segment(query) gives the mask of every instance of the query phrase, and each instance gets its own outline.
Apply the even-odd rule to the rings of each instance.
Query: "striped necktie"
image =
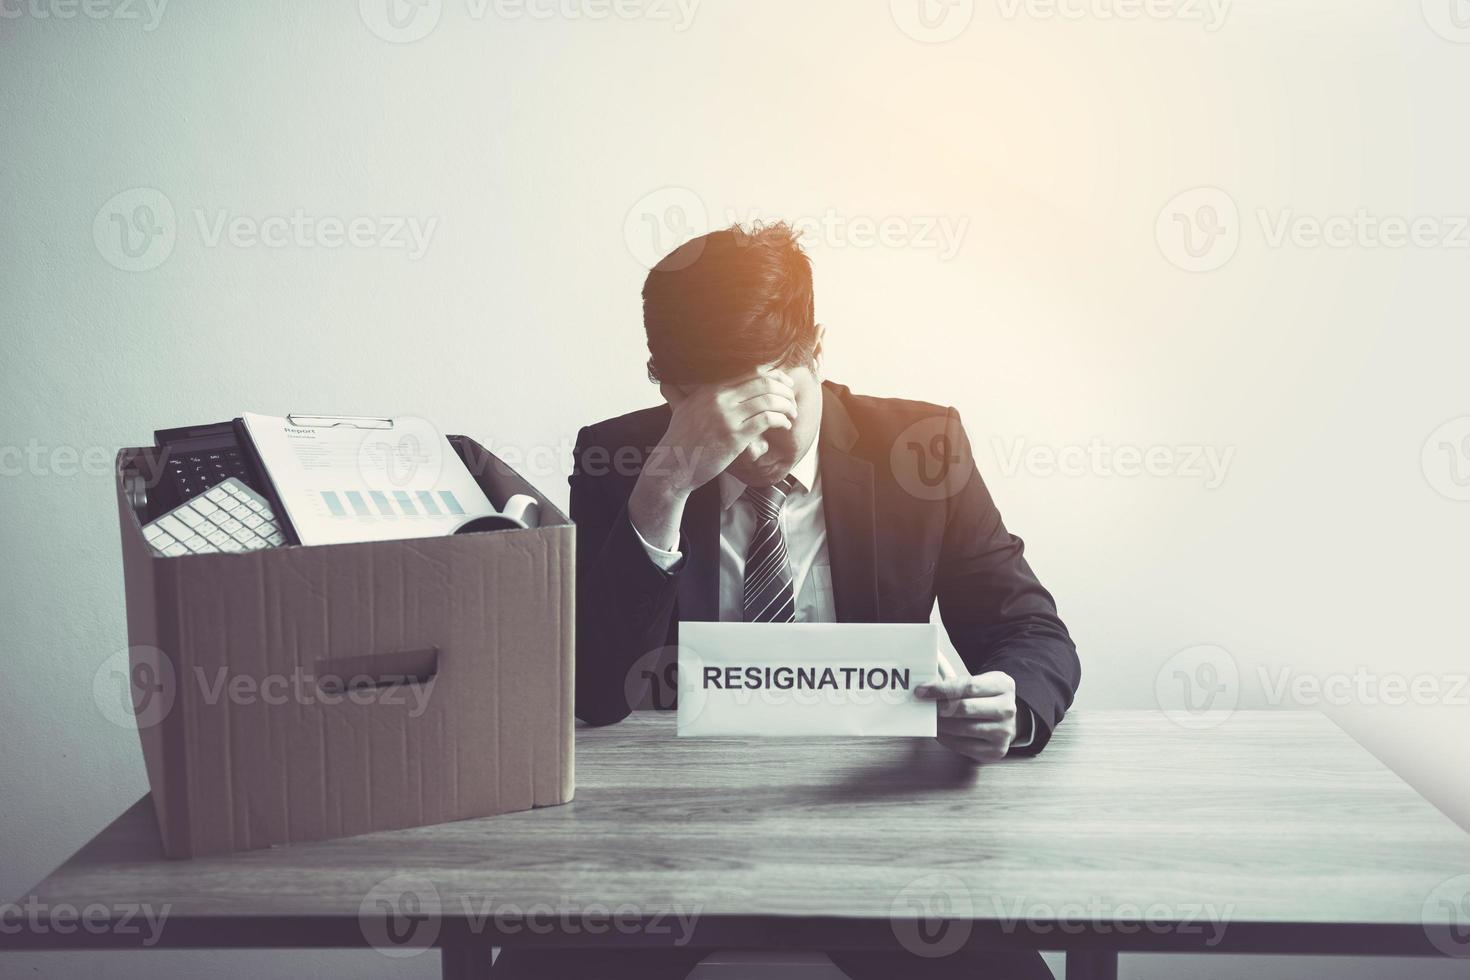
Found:
[[[780,517],[787,496],[797,485],[794,477],[788,476],[778,484],[764,487],[748,486],[741,495],[752,504],[756,517],[756,523],[747,552],[744,577],[743,608],[745,622],[774,622],[783,623],[795,621],[795,598],[785,536]]]

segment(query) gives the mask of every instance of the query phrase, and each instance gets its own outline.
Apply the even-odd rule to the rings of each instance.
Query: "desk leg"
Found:
[[[444,980],[490,980],[492,967],[492,953],[488,947],[472,945],[461,946],[455,945],[441,947],[441,975]]]
[[[1065,980],[1118,980],[1118,954],[1113,951],[1085,950],[1071,950],[1066,953]]]

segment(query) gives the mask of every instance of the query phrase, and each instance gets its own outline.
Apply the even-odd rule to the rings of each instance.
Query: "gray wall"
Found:
[[[229,417],[243,410],[421,414],[520,458],[527,475],[564,501],[568,443],[580,424],[649,402],[638,327],[642,262],[688,230],[759,216],[797,219],[808,229],[832,377],[872,393],[928,398],[960,407],[998,500],[1078,637],[1087,669],[1079,707],[1178,707],[1203,666],[1225,687],[1215,707],[1321,707],[1461,824],[1470,823],[1464,692],[1452,693],[1466,660],[1464,555],[1470,551],[1470,393],[1465,382],[1466,158],[1470,48],[1444,2],[1277,0],[1150,8],[1179,16],[1104,17],[1114,3],[1028,0],[959,0],[925,23],[909,0],[840,5],[714,0],[668,8],[628,0],[629,19],[574,1],[545,19],[517,4],[430,0],[386,18],[388,0],[190,4],[69,7],[64,0],[4,0],[0,5],[0,426],[6,751],[0,755],[0,898],[21,894],[146,790],[136,738],[98,707],[93,679],[126,639],[108,457],[160,426]],[[116,956],[112,976],[433,975],[429,957],[401,964],[372,954],[301,957],[244,953]],[[1372,976],[1389,965],[1241,959],[1208,964],[1210,975]],[[0,976],[91,975],[97,958],[0,956]],[[1201,964],[1129,957],[1127,974],[1166,977]],[[331,246],[332,226],[362,216],[364,244]],[[1394,703],[1392,680],[1421,683],[1424,704]],[[1348,685],[1321,704],[1300,681]],[[394,236],[390,216],[420,230],[420,241]],[[1386,219],[1420,223],[1408,245]]]

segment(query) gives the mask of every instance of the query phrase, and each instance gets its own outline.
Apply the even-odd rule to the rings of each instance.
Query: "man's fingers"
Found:
[[[978,675],[949,677],[919,685],[915,690],[915,696],[929,700],[951,700],[961,698],[976,698],[1014,694],[1014,682],[1010,676],[1001,671],[990,671]]]
[[[940,701],[938,705],[938,717],[943,718],[959,718],[980,721],[993,721],[1008,722],[1014,720],[1016,713],[1016,704],[1012,695],[1000,695],[986,698],[964,698]]]
[[[977,762],[995,762],[1004,759],[1010,744],[1000,745],[959,736],[942,734],[937,739],[942,745],[960,755]]]
[[[937,722],[937,728],[940,733],[970,738],[985,741],[996,741],[1013,739],[1015,735],[1015,726],[1009,721],[980,720],[958,717],[940,717]]]
[[[742,420],[766,411],[781,412],[793,420],[797,417],[798,407],[794,397],[783,393],[770,392],[751,397],[735,406],[736,415]]]
[[[793,424],[790,418],[781,412],[767,411],[751,417],[742,424],[737,431],[737,437],[746,443],[740,453],[752,461],[758,460],[770,449],[770,443],[763,435],[772,428],[791,429]]]
[[[794,382],[785,372],[775,371],[763,374],[758,374],[747,379],[724,387],[722,394],[729,404],[734,405],[761,394],[774,393],[794,394]]]
[[[914,692],[916,697],[926,700],[935,700],[940,701],[961,698],[965,697],[971,681],[968,676],[943,676],[937,680],[923,683],[915,687]]]
[[[958,673],[955,669],[949,662],[947,657],[940,655],[938,664],[940,678],[947,679],[958,677]]]
[[[752,416],[743,423],[740,428],[741,435],[752,440],[767,430],[773,428],[791,429],[793,424],[790,418],[783,413],[774,411],[765,411]]]

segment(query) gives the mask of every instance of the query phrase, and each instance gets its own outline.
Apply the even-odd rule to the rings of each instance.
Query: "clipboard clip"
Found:
[[[286,416],[287,421],[292,425],[304,428],[321,428],[348,427],[367,430],[392,430],[395,426],[394,420],[390,418],[316,415],[297,414],[293,413]]]

